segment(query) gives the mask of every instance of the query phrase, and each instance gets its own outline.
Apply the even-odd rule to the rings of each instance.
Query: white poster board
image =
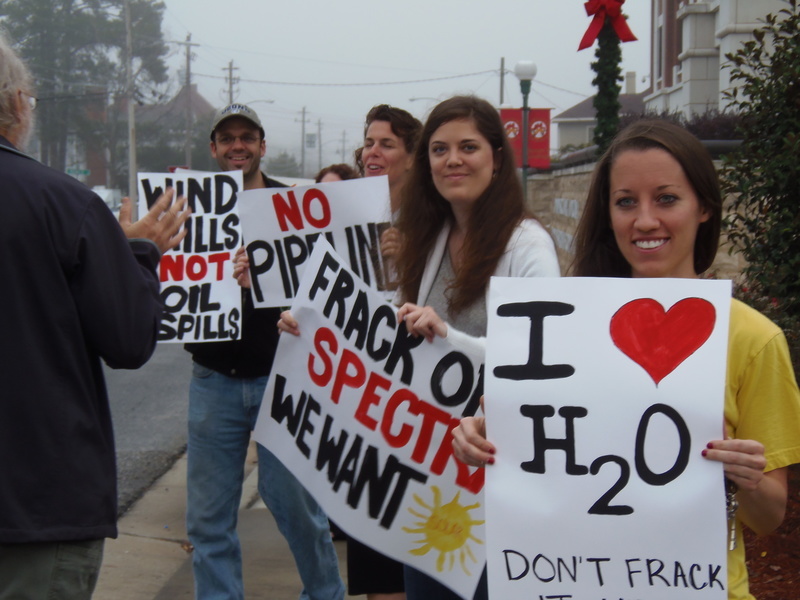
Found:
[[[488,438],[497,448],[495,464],[487,468],[486,495],[488,577],[491,599],[542,598],[653,600],[727,599],[726,518],[722,465],[702,458],[701,452],[709,440],[722,438],[724,394],[731,282],[676,279],[495,279],[491,281],[486,366],[486,409]]]
[[[299,323],[300,336],[282,333],[255,430],[255,439],[273,452],[321,504],[331,519],[355,538],[442,581],[465,598],[471,598],[485,564],[482,490],[484,472],[459,463],[452,454],[451,431],[463,414],[474,414],[480,402],[481,358],[466,356],[438,337],[432,343],[408,335],[403,324],[396,324],[397,309],[360,281],[324,239],[318,242],[308,262],[291,310]]]
[[[386,275],[380,251],[381,233],[390,226],[388,177],[382,176],[297,187],[248,190],[240,193],[239,206],[250,264],[254,305],[258,307],[280,307],[289,305],[297,290],[304,267],[312,252],[315,243],[322,235],[346,261],[347,266],[372,288],[378,290],[386,290]]]
[[[241,339],[241,290],[233,276],[233,260],[236,250],[241,244],[241,234],[236,206],[237,194],[243,185],[241,171],[219,172],[178,171],[174,174],[152,173],[138,173],[139,215],[144,215],[168,186],[175,189],[175,197],[185,196],[192,213],[185,226],[189,232],[179,246],[166,252],[162,257],[159,266],[161,286],[161,298],[165,308],[158,337],[159,342],[175,343],[225,341]]]

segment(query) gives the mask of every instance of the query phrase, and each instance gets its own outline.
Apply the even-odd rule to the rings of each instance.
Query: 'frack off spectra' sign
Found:
[[[726,520],[722,464],[701,457],[707,442],[722,437],[731,282],[678,279],[493,279],[491,283],[486,364],[486,413],[488,437],[497,447],[495,464],[486,469],[487,558],[491,598],[613,600],[723,600],[727,599]]]
[[[390,226],[388,178],[384,176],[316,184],[311,186],[249,190],[240,194],[239,206],[251,269],[253,303],[258,307],[279,307],[289,305],[297,290],[302,272],[317,240],[323,236],[346,261],[347,266],[370,287],[377,290],[385,290],[387,277],[380,251],[381,233]]]
[[[242,171],[220,172],[178,171],[174,174],[139,173],[139,214],[143,216],[168,186],[175,189],[176,197],[185,196],[193,214],[185,225],[189,232],[180,245],[164,254],[159,265],[161,296],[165,309],[158,338],[159,342],[179,343],[221,341],[239,339],[241,332],[241,290],[232,275],[235,251],[241,244],[239,217],[236,206],[237,195],[242,188]]]
[[[469,468],[453,458],[450,432],[463,414],[473,414],[479,405],[482,370],[480,359],[458,351],[440,337],[432,343],[410,336],[396,318],[397,309],[357,278],[323,238],[308,260],[292,307],[301,335],[282,334],[256,426],[254,438],[272,451],[318,500],[330,517],[353,537],[438,579],[466,598],[471,598],[485,564],[483,524],[483,470]]]

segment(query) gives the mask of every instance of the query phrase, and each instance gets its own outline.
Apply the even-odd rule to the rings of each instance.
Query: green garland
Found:
[[[594,142],[598,148],[598,154],[603,154],[618,130],[620,108],[619,95],[621,88],[618,82],[623,80],[620,67],[621,57],[620,41],[610,21],[608,17],[598,37],[598,46],[594,56],[598,59],[590,64],[596,75],[592,82],[598,90],[594,98],[593,103],[596,113],[596,127],[594,131]]]

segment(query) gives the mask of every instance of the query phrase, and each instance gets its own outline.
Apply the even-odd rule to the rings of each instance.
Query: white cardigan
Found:
[[[524,219],[516,228],[509,239],[505,252],[498,262],[493,275],[499,277],[560,277],[560,269],[553,240],[541,224],[533,219]],[[450,228],[449,222],[440,230],[435,244],[427,260],[420,284],[420,289],[415,303],[420,305],[429,294],[446,249]],[[485,355],[485,337],[474,337],[460,331],[448,324],[447,338],[457,349],[476,354]],[[488,307],[489,285],[485,292]]]

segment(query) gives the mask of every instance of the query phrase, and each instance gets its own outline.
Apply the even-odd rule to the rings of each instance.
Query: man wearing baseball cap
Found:
[[[282,184],[269,178],[260,171],[260,162],[266,153],[265,133],[260,120],[255,111],[243,104],[232,104],[217,111],[212,127],[210,147],[212,155],[216,160],[223,171],[243,170],[244,190],[268,187],[286,187]]]
[[[193,356],[193,371],[189,394],[187,489],[187,532],[194,547],[193,562],[196,599],[242,600],[244,596],[241,563],[241,551],[236,526],[242,490],[244,461],[277,346],[280,308],[255,309],[249,291],[242,289],[242,335],[241,340],[184,345]],[[258,463],[258,490],[291,548],[304,588],[300,600],[341,600],[345,595],[326,515],[319,506],[287,468],[267,449],[257,443]],[[222,171],[242,170],[245,190],[287,186],[266,176],[259,167],[266,150],[263,127],[255,110],[243,104],[231,104],[216,113],[210,136],[210,151]]]

